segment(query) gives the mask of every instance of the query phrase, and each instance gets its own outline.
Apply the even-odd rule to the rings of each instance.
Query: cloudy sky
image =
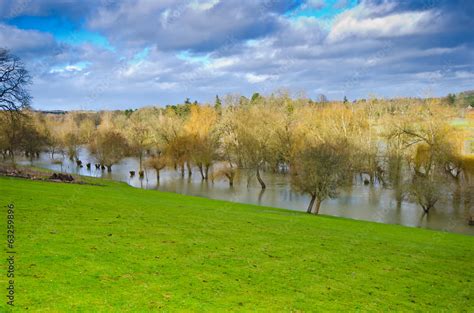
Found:
[[[213,102],[216,94],[242,94],[248,96],[255,92],[267,94],[281,87],[314,98],[323,93],[330,99],[378,97],[412,96],[417,97],[439,96],[474,88],[474,0],[326,0],[286,1],[268,0],[0,0],[0,46],[7,48],[23,59],[34,79],[31,89],[34,109],[121,109],[183,102],[187,97],[200,102]]]

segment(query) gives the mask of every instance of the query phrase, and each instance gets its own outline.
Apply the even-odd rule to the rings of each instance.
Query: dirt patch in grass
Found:
[[[14,177],[27,179],[32,180],[49,181],[54,182],[67,183],[80,184],[97,185],[92,183],[86,182],[82,180],[80,176],[74,176],[70,174],[51,172],[35,170],[36,169],[21,167],[17,167],[2,165],[0,165],[0,176]]]

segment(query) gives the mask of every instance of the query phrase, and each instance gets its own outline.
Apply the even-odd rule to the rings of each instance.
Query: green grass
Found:
[[[15,309],[19,311],[109,311],[267,311],[271,312],[314,311],[419,311],[474,312],[474,237],[392,225],[388,225],[324,216],[310,216],[303,213],[206,199],[161,192],[136,189],[121,183],[90,179],[104,186],[64,184],[0,177],[0,203],[2,207],[11,202],[15,203],[16,248]],[[0,285],[7,287],[6,274],[1,274]],[[6,207],[1,221],[6,229]],[[3,294],[1,307],[6,308]]]

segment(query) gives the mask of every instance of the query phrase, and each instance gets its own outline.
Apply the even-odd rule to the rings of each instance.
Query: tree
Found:
[[[442,182],[446,180],[447,173],[456,180],[462,169],[462,164],[456,151],[456,142],[459,138],[456,131],[449,123],[452,117],[452,111],[435,103],[428,102],[421,105],[413,105],[403,109],[400,113],[393,117],[390,127],[389,138],[397,141],[399,146],[406,150],[407,162],[411,172],[412,179],[409,185],[409,194],[422,208],[424,213],[428,213],[443,195]],[[444,184],[446,190],[449,185]]]
[[[254,103],[258,103],[257,102],[262,100],[264,98],[257,92],[255,92],[252,96],[250,102],[254,104]]]
[[[214,178],[216,179],[223,178],[227,179],[229,183],[229,187],[233,187],[236,179],[238,175],[238,169],[231,164],[233,163],[229,163],[224,165],[220,168],[214,173]]]
[[[326,96],[327,95],[321,94],[319,94],[317,98],[317,102],[321,103],[323,104],[328,102],[328,100]]]
[[[127,137],[132,154],[138,156],[139,160],[139,171],[141,172],[143,169],[143,158],[146,150],[150,148],[152,143],[151,130],[148,121],[148,117],[153,113],[146,109],[144,109],[133,112],[127,120],[127,124],[125,132]]]
[[[264,103],[260,103],[253,105],[240,105],[239,107],[229,109],[226,113],[227,117],[225,119],[228,124],[224,128],[231,132],[232,141],[227,142],[234,146],[229,150],[236,154],[234,157],[236,159],[239,166],[255,172],[258,181],[262,189],[266,189],[266,185],[261,175],[261,171],[264,169],[265,165],[272,162],[275,158],[278,142],[277,130],[281,126],[276,122],[282,120],[276,117],[281,113]]]
[[[61,131],[62,131],[61,125],[62,121],[53,116],[46,115],[45,118],[46,137],[47,139],[46,145],[51,155],[51,159],[54,159],[56,153],[63,150],[63,144]]]
[[[446,97],[446,103],[451,106],[453,106],[455,103],[456,99],[456,95],[454,94],[449,93]]]
[[[25,136],[30,137],[27,135],[29,128],[31,125],[29,116],[25,114],[20,114],[14,113],[17,111],[0,111],[0,148],[4,157],[5,158],[9,158],[15,166],[15,155],[24,150],[25,146]]]
[[[207,180],[209,176],[209,170],[217,156],[218,140],[216,129],[217,120],[218,116],[215,110],[210,106],[193,106],[187,120],[185,122],[183,129],[189,144],[189,156],[188,161],[191,160],[197,165],[203,180]]]
[[[413,176],[412,184],[410,186],[410,193],[418,204],[422,207],[424,213],[428,214],[432,208],[433,209],[441,197],[442,191],[442,181],[439,176],[433,175],[427,175],[418,173]]]
[[[405,177],[409,176],[407,169],[408,168],[406,160],[408,159],[408,154],[405,148],[403,137],[400,133],[393,131],[393,120],[402,118],[398,116],[390,116],[383,120],[385,127],[385,134],[383,135],[387,146],[386,153],[387,185],[394,190],[395,197],[397,204],[397,208],[401,208],[402,201],[404,198],[406,186],[408,185],[405,181]]]
[[[153,137],[154,145],[157,146],[159,151],[164,151],[169,161],[174,167],[176,169],[181,168],[181,176],[184,177],[185,173],[185,165],[190,162],[190,157],[189,153],[190,149],[190,143],[189,139],[186,135],[183,128],[184,122],[183,116],[177,114],[175,110],[171,108],[167,108],[165,112],[159,115],[153,127]]]
[[[319,214],[321,202],[328,198],[333,198],[337,196],[339,188],[349,183],[351,178],[350,151],[347,142],[341,141],[332,144],[328,142],[323,142],[313,146],[309,146],[298,152],[295,156],[292,163],[292,178],[291,182],[293,187],[300,192],[309,194],[311,198],[309,205],[307,209],[307,213]]]
[[[117,163],[126,155],[127,148],[127,142],[125,138],[121,133],[116,130],[108,128],[102,128],[97,131],[94,141],[90,144],[90,148],[91,152],[96,158],[99,163],[105,165],[107,168],[108,172],[112,172],[112,166]]]
[[[27,116],[23,138],[24,138],[24,143],[22,144],[22,148],[26,155],[33,159],[34,157],[38,157],[40,153],[47,147],[49,143],[49,139],[50,135],[47,122],[44,115],[40,113],[31,112],[27,112]]]
[[[0,48],[0,109],[7,111],[18,111],[29,107],[31,97],[26,87],[31,83],[31,78],[28,72],[19,58],[11,54],[8,50]]]
[[[0,147],[4,159],[9,158],[15,165],[15,155],[20,148],[21,136],[21,131],[23,120],[26,116],[19,114],[13,114],[12,111],[0,111]]]
[[[217,112],[221,112],[222,108],[222,103],[218,95],[216,95],[214,108],[216,111]]]
[[[165,168],[168,163],[168,161],[165,154],[161,152],[158,152],[158,153],[151,156],[146,162],[146,166],[155,170],[156,172],[157,178],[157,182],[161,181],[160,180],[160,171]]]
[[[0,48],[0,110],[3,128],[1,141],[4,156],[8,155],[15,165],[15,153],[23,148],[25,131],[29,130],[29,126],[25,128],[25,124],[29,118],[24,115],[20,111],[28,108],[31,100],[27,87],[31,82],[31,78],[28,72],[19,58],[13,55],[6,49]]]
[[[78,160],[78,151],[80,146],[83,142],[81,138],[79,127],[76,120],[76,113],[71,113],[67,114],[63,123],[62,124],[62,131],[61,129],[62,136],[61,140],[68,156],[70,160]]]
[[[40,129],[44,126],[34,113],[26,111],[19,114],[17,114],[12,111],[0,111],[0,150],[5,158],[9,156],[13,164],[15,164],[15,155],[21,152],[26,156],[32,159],[37,156],[47,144],[47,139],[44,130]]]

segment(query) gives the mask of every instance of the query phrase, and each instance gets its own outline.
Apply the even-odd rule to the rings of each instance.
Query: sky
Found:
[[[378,97],[433,97],[474,89],[474,1],[467,0],[201,0],[0,0],[0,45],[22,59],[34,80],[30,87],[33,108],[45,110],[100,110],[138,108],[144,106],[183,103],[186,98],[202,103],[213,102],[217,93],[222,99],[227,94],[250,96],[255,92],[265,94],[285,90],[292,94],[316,99],[322,94],[332,100]]]

